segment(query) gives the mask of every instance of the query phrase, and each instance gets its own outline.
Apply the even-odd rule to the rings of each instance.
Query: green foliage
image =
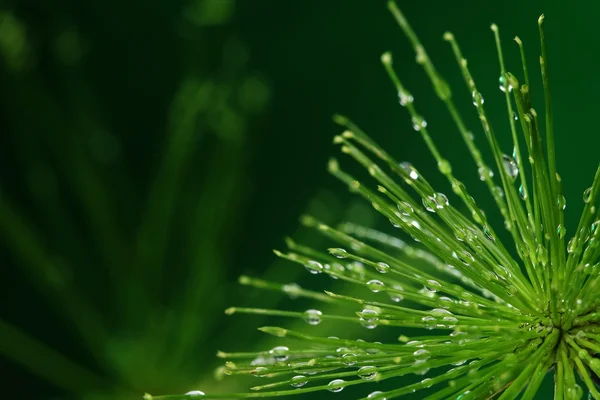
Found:
[[[191,48],[185,55],[199,54],[201,61],[191,59],[164,116],[148,116],[148,120],[167,120],[163,134],[156,138],[136,125],[124,132],[100,111],[101,96],[84,76],[89,70],[86,51],[94,50],[77,28],[60,19],[54,36],[40,40],[34,22],[21,19],[13,10],[0,10],[0,71],[7,93],[14,93],[2,116],[14,132],[6,137],[6,154],[13,152],[17,168],[3,176],[0,204],[0,240],[16,270],[31,280],[26,289],[39,291],[48,305],[35,313],[36,327],[24,329],[4,314],[0,320],[0,354],[60,389],[67,398],[107,399],[138,398],[149,386],[158,391],[183,391],[201,381],[211,383],[214,364],[200,361],[206,350],[202,343],[215,332],[223,302],[213,291],[224,293],[229,289],[225,277],[231,262],[225,249],[233,247],[234,236],[227,233],[237,224],[235,212],[246,198],[247,160],[252,151],[247,131],[269,101],[269,90],[262,77],[248,69],[248,48],[228,29],[223,28],[224,44],[215,49],[204,41],[206,30],[228,22],[234,2],[196,1],[174,21],[191,37],[178,43]],[[137,176],[134,165],[145,157],[159,161],[141,163],[145,169]],[[43,313],[58,310],[51,324],[44,324]],[[20,293],[19,301],[25,304],[32,295]],[[199,23],[198,11],[211,20]],[[51,395],[40,392],[37,398]]]
[[[417,61],[429,76],[434,90],[452,118],[504,220],[510,241],[498,234],[463,183],[454,176],[452,167],[431,137],[424,116],[417,111],[416,100],[394,71],[391,53],[385,53],[381,58],[398,94],[400,104],[408,111],[414,130],[421,135],[454,193],[452,200],[436,189],[411,163],[399,163],[347,117],[336,116],[334,121],[346,129],[333,139],[343,152],[366,169],[377,185],[375,189],[342,170],[337,160],[329,162],[329,171],[419,244],[414,247],[383,233],[350,223],[334,228],[311,217],[302,217],[302,223],[337,244],[326,252],[288,240],[289,252],[275,251],[278,256],[306,268],[311,275],[325,275],[346,283],[343,294],[332,291],[323,293],[244,276],[240,283],[322,303],[331,310],[286,311],[277,309],[230,307],[225,313],[264,315],[303,320],[313,327],[325,321],[338,326],[361,325],[370,330],[391,327],[402,333],[393,343],[324,336],[276,326],[260,327],[261,331],[286,341],[265,352],[218,353],[225,361],[224,372],[229,375],[268,378],[268,382],[252,388],[252,393],[216,394],[194,391],[185,395],[145,396],[149,399],[244,398],[297,395],[320,391],[359,391],[364,385],[374,391],[365,398],[382,400],[401,397],[419,391],[420,399],[533,399],[548,372],[553,372],[555,399],[580,399],[586,391],[588,398],[600,399],[595,383],[600,375],[600,301],[597,296],[600,283],[600,209],[596,208],[600,186],[600,168],[583,196],[584,208],[573,236],[567,241],[564,211],[566,204],[555,160],[553,120],[542,15],[538,22],[541,40],[540,64],[545,94],[545,124],[541,125],[530,94],[528,70],[522,56],[522,82],[505,69],[498,26],[491,25],[498,51],[500,75],[499,87],[506,101],[507,120],[514,148],[512,155],[504,154],[487,116],[483,99],[469,71],[468,64],[451,32],[445,34],[468,88],[493,158],[494,169],[486,164],[470,130],[458,112],[449,86],[436,69],[418,38],[394,2],[389,1],[389,9],[414,48]],[[416,382],[394,386],[395,378],[417,375]],[[522,41],[516,38],[521,55],[525,54]],[[393,388],[381,389],[389,381]]]

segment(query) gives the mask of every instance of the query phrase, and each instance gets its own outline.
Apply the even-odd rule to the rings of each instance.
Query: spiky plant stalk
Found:
[[[293,286],[293,295],[340,306],[336,315],[313,310],[303,312],[234,307],[227,310],[227,314],[244,313],[304,319],[312,326],[324,321],[361,324],[370,330],[379,326],[431,329],[432,335],[413,337],[400,336],[397,343],[366,342],[349,338],[328,338],[274,326],[259,328],[267,334],[297,340],[304,345],[291,349],[282,345],[266,352],[220,353],[229,375],[252,375],[271,378],[272,382],[253,387],[252,394],[205,394],[197,390],[182,396],[157,396],[153,399],[270,397],[325,391],[338,392],[358,384],[376,387],[378,382],[413,374],[424,375],[434,368],[436,373],[419,381],[384,392],[374,391],[367,399],[392,399],[431,387],[421,399],[534,399],[547,372],[554,371],[554,399],[581,399],[584,384],[591,398],[600,400],[600,395],[593,381],[600,377],[600,335],[599,210],[595,209],[600,187],[600,168],[583,196],[585,206],[575,234],[567,243],[564,222],[565,202],[555,160],[552,116],[542,15],[538,21],[542,48],[540,62],[545,94],[545,123],[543,129],[532,103],[522,41],[515,37],[521,53],[524,84],[505,69],[498,27],[491,25],[498,51],[501,89],[504,93],[514,149],[513,157],[503,153],[487,117],[484,102],[453,34],[445,34],[470,92],[491,151],[500,186],[495,183],[492,168],[487,165],[455,105],[449,86],[439,73],[400,10],[391,0],[388,7],[414,48],[417,62],[422,66],[461,134],[504,220],[513,242],[505,246],[463,183],[456,179],[448,162],[430,136],[425,119],[417,109],[413,97],[394,71],[391,54],[385,53],[381,60],[416,131],[421,135],[456,196],[456,207],[409,163],[399,163],[347,118],[337,115],[334,120],[346,130],[333,140],[347,154],[364,167],[378,183],[376,191],[343,171],[336,160],[329,162],[329,171],[372,204],[374,208],[430,251],[415,249],[397,239],[363,227],[347,224],[336,230],[308,216],[302,219],[303,224],[339,243],[340,247],[324,252],[291,243],[289,253],[276,251],[277,255],[306,267],[311,274],[325,274],[376,293],[371,296],[349,296],[330,292],[320,293]],[[290,286],[244,277],[241,284],[290,294]],[[431,269],[416,266],[419,260],[430,264]],[[523,152],[519,144],[521,139],[527,145]],[[392,176],[399,176],[402,186]],[[405,256],[395,256],[397,249]]]

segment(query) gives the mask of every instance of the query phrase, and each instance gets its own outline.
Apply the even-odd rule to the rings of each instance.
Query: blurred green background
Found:
[[[241,390],[230,380],[215,383],[216,349],[241,350],[269,346],[256,331],[259,319],[223,316],[222,310],[231,304],[282,305],[278,297],[236,286],[239,274],[268,275],[285,282],[301,279],[288,264],[275,262],[271,249],[283,247],[283,237],[291,234],[319,247],[319,240],[298,229],[298,217],[307,210],[332,224],[348,218],[390,231],[387,221],[374,215],[325,172],[326,160],[337,153],[330,140],[340,129],[331,122],[333,112],[349,115],[399,160],[409,160],[445,192],[450,192],[398,101],[378,58],[384,50],[393,51],[396,69],[405,82],[444,155],[495,223],[492,203],[451,121],[414,59],[414,55],[382,1],[340,0],[291,2],[278,0],[68,1],[3,0],[0,4],[0,283],[2,306],[0,340],[3,393],[17,393],[21,399],[109,398],[203,390]],[[538,113],[543,107],[538,64],[537,16],[546,13],[559,168],[567,198],[567,227],[576,223],[582,207],[581,194],[590,183],[598,161],[600,140],[595,124],[600,86],[596,80],[600,52],[596,16],[600,8],[595,2],[521,1],[488,2],[398,1],[433,58],[454,89],[454,96],[482,148],[484,136],[447,43],[440,38],[449,29],[459,40],[506,153],[512,152],[498,79],[499,71],[490,23],[499,24],[509,69],[522,77],[514,35],[518,34],[525,43]],[[349,390],[336,397],[355,398]]]

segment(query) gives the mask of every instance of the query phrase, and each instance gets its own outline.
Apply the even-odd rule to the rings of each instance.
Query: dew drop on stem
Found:
[[[515,180],[519,173],[519,170],[517,164],[513,158],[505,154],[502,157],[503,165],[505,170],[509,176],[513,181]]]
[[[277,346],[270,350],[269,353],[277,362],[283,362],[287,360],[288,356],[289,348],[285,346]]]
[[[306,322],[310,325],[317,325],[321,323],[322,312],[319,310],[313,309],[309,309],[304,312],[304,316],[303,317]]]
[[[298,388],[304,386],[308,381],[306,377],[302,375],[296,375],[298,376],[294,376],[291,380],[291,386],[294,387]]]
[[[590,187],[583,192],[583,199],[584,203],[588,204],[591,198],[592,188]]]
[[[342,391],[345,385],[345,381],[341,379],[335,379],[330,382],[327,386],[328,390],[332,392],[337,393]]]
[[[510,86],[506,78],[502,75],[499,78],[499,89],[503,92],[511,92],[512,90],[512,86]]]
[[[370,380],[374,379],[377,373],[377,368],[373,366],[362,366],[358,371],[358,375],[361,379],[366,380]]]
[[[196,397],[205,396],[205,393],[199,390],[193,390],[186,393],[185,392],[185,396]]]

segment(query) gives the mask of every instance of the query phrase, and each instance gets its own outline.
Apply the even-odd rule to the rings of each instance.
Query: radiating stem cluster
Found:
[[[244,394],[187,394],[207,398],[283,396],[325,390],[336,392],[355,385],[368,385],[374,388],[368,399],[392,399],[424,389],[423,399],[533,399],[548,371],[554,370],[556,399],[580,399],[585,386],[590,398],[600,399],[593,380],[600,376],[600,300],[598,296],[600,250],[598,244],[600,212],[596,207],[600,185],[600,168],[596,172],[591,187],[584,192],[584,210],[575,233],[567,243],[564,211],[566,204],[556,164],[547,56],[542,17],[538,20],[541,42],[540,64],[545,94],[545,121],[542,125],[533,106],[522,40],[515,38],[522,58],[523,83],[506,69],[498,26],[491,25],[499,59],[499,87],[505,99],[508,123],[497,130],[510,131],[513,144],[512,156],[503,151],[495,129],[490,124],[482,97],[454,35],[448,32],[442,37],[449,43],[470,94],[493,158],[494,169],[486,164],[470,130],[459,113],[451,91],[401,11],[392,0],[388,8],[410,42],[439,99],[448,111],[499,211],[512,242],[505,244],[463,183],[456,178],[451,165],[435,141],[413,95],[394,70],[392,54],[386,53],[380,57],[413,127],[423,139],[453,191],[456,205],[410,163],[397,161],[347,117],[337,116],[333,119],[344,129],[333,139],[343,153],[365,168],[376,184],[360,181],[342,169],[338,160],[331,159],[328,171],[416,242],[414,247],[392,236],[361,226],[347,223],[335,228],[310,217],[302,217],[302,223],[335,243],[329,250],[308,248],[289,240],[287,252],[275,251],[278,256],[304,267],[312,274],[323,274],[347,283],[345,293],[311,291],[294,284],[285,285],[242,276],[240,283],[332,305],[331,312],[231,307],[226,313],[259,314],[304,320],[309,324],[360,324],[366,328],[391,327],[401,333],[396,344],[313,335],[272,325],[259,330],[291,343],[262,352],[220,353],[228,375],[249,375],[270,379]],[[413,383],[393,379],[414,374],[427,376]],[[393,389],[378,390],[380,382],[402,382]],[[187,396],[160,396],[156,399],[183,399]],[[421,327],[432,331],[427,335],[419,334]]]

